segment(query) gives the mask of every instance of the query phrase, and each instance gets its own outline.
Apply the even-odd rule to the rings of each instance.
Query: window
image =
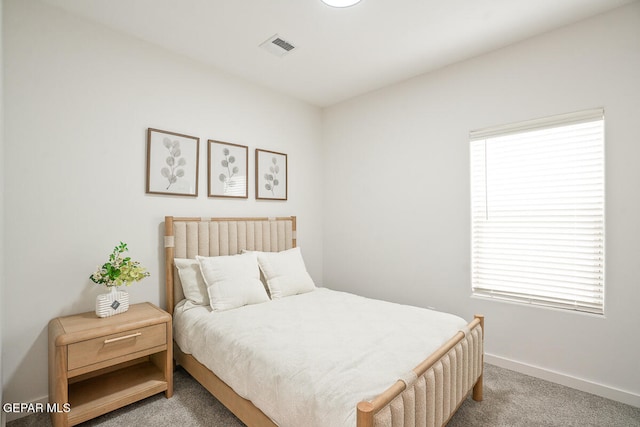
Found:
[[[603,110],[597,109],[470,132],[472,235],[472,294],[479,296],[600,314],[604,314],[604,119]]]

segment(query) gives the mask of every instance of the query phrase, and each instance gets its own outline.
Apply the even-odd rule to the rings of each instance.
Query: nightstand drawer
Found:
[[[68,371],[118,357],[123,356],[147,349],[167,344],[166,341],[166,325],[164,323],[156,325],[150,326],[88,340],[68,345]]]

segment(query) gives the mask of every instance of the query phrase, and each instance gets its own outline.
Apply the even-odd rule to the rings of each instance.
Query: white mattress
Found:
[[[312,292],[222,312],[211,312],[211,308],[180,303],[174,313],[174,338],[183,352],[191,354],[243,397],[251,401],[280,427],[335,427],[356,425],[356,406],[358,402],[372,398],[386,389],[443,344],[468,323],[462,318],[446,313],[369,299],[324,288],[319,288]]]

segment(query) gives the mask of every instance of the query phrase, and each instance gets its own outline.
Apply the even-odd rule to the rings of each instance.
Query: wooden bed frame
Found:
[[[459,332],[401,379],[371,401],[363,401],[357,404],[357,427],[444,426],[470,393],[475,401],[481,401],[483,390],[483,346],[484,316],[476,315],[463,331]],[[167,311],[173,315],[174,305],[185,297],[174,264],[174,258],[193,258],[197,255],[206,256],[231,255],[240,253],[243,249],[274,252],[296,247],[296,217],[258,218],[207,218],[166,216],[165,221],[165,263]],[[174,359],[224,405],[249,427],[278,427],[265,414],[250,401],[241,397],[211,371],[189,354],[184,354],[174,341]]]

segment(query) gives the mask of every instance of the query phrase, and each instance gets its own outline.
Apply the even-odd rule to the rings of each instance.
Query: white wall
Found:
[[[640,299],[640,194],[638,190],[640,147],[640,4],[636,4],[407,81],[328,108],[324,115],[324,285],[379,298],[455,312],[470,320],[475,312],[486,315],[486,350],[490,361],[543,376],[640,406],[640,371],[638,367],[640,311],[637,306]],[[485,300],[470,297],[470,208],[468,136],[469,130],[602,106],[606,115],[606,318]]]
[[[2,347],[4,320],[3,306],[4,296],[5,275],[4,268],[4,258],[2,254],[4,254],[4,194],[5,190],[4,185],[4,172],[5,168],[4,161],[4,104],[3,99],[0,95],[0,166],[0,203],[0,384],[3,384],[3,352]],[[3,93],[3,85],[4,81],[3,74],[3,61],[4,57],[3,50],[3,16],[4,0],[0,0],[0,93]],[[0,427],[6,424],[4,411],[0,411]],[[0,387],[0,404],[4,403],[3,396],[3,387]]]
[[[5,212],[4,261],[8,267],[2,304],[5,326],[2,334],[5,401],[25,402],[43,398],[47,393],[47,323],[56,316],[93,310],[96,294],[104,291],[87,278],[121,239],[129,244],[130,255],[146,266],[153,276],[129,288],[132,303],[146,301],[164,306],[162,231],[164,215],[215,216],[255,216],[298,215],[298,242],[312,277],[322,284],[321,213],[321,113],[319,109],[247,83],[141,41],[117,33],[37,1],[6,0],[4,13],[5,83]],[[248,200],[207,199],[206,139],[215,139],[249,146],[249,183],[254,181],[254,148],[262,148],[289,154],[289,201],[255,201],[253,184]],[[195,198],[145,195],[146,128],[153,127],[200,137],[199,197]]]

